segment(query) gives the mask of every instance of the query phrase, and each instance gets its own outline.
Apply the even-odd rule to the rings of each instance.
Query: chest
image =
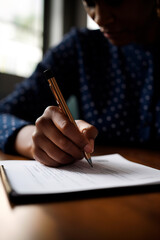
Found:
[[[154,64],[154,60],[152,54],[148,51],[142,54],[138,50],[134,53],[125,55],[116,51],[108,57],[99,56],[99,64],[95,63],[94,58],[91,61],[89,65],[85,68],[85,64],[83,73],[80,90],[81,94],[82,110],[84,119],[97,127],[99,131],[103,133],[107,132],[110,135],[118,137],[126,136],[130,137],[136,135],[139,140],[140,128],[146,128],[146,123],[151,126],[153,119],[153,115],[155,115],[155,110],[157,106],[155,102],[155,78],[156,76]]]

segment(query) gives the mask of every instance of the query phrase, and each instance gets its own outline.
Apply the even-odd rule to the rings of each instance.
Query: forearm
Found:
[[[21,155],[31,159],[33,159],[32,150],[32,135],[35,130],[35,126],[33,125],[28,125],[24,127],[18,132],[18,133],[15,140],[15,145],[14,147],[16,152]]]

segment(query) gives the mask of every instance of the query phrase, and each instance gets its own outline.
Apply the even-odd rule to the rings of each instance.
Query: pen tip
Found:
[[[88,160],[88,164],[89,163],[92,168],[93,166],[92,161],[90,157]]]

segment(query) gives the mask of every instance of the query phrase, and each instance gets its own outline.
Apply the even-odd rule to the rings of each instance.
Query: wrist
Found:
[[[20,130],[17,135],[15,141],[15,146],[14,144],[15,151],[19,154],[28,158],[33,159],[32,148],[33,144],[32,139],[32,135],[35,129],[35,126],[33,125],[28,125],[26,126],[21,129]]]

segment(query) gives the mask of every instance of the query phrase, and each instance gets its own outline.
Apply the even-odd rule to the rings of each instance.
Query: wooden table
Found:
[[[118,196],[112,196],[59,202],[13,206],[10,205],[2,184],[0,180],[0,240],[103,240],[121,239],[132,240],[149,240],[160,240],[160,192],[135,194]],[[96,154],[102,154],[119,153],[130,160],[144,164],[155,168],[160,169],[160,151],[156,151],[133,148],[100,147],[96,149]],[[11,156],[0,153],[0,160],[5,159],[23,159],[20,157]]]

